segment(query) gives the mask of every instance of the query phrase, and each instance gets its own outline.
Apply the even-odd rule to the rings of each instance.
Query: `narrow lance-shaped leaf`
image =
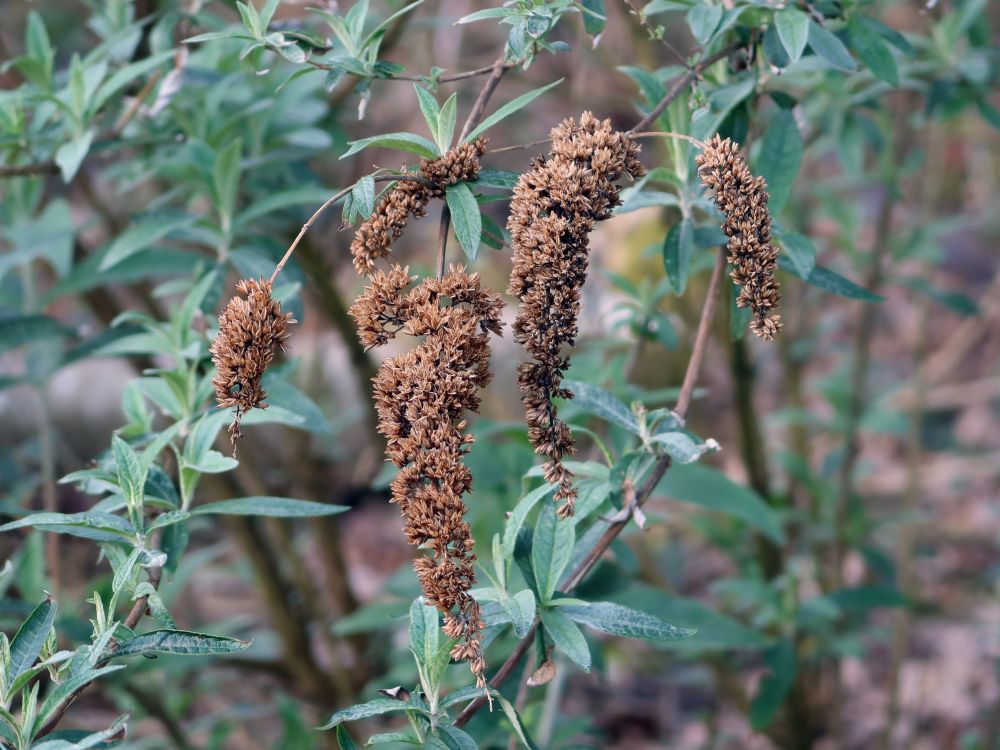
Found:
[[[180,630],[159,630],[139,635],[120,644],[113,654],[114,658],[138,655],[148,656],[157,654],[172,655],[210,655],[232,653],[242,651],[249,647],[251,641]]]
[[[50,596],[35,608],[25,621],[21,625],[10,644],[10,669],[8,678],[11,682],[33,665],[43,647],[55,620],[57,609],[57,605],[54,599]]]
[[[466,136],[465,141],[470,142],[493,126],[526,106],[543,93],[562,82],[563,78],[549,84],[517,97],[501,107],[491,115],[486,118]]]
[[[230,515],[280,517],[308,517],[340,514],[350,509],[346,506],[336,505],[288,498],[265,496],[255,496],[208,503],[191,509],[191,515]]]
[[[460,182],[454,185],[448,186],[446,190],[446,199],[451,215],[455,233],[465,253],[471,262],[475,262],[477,255],[482,233],[482,221],[478,204],[472,191],[467,183]]]

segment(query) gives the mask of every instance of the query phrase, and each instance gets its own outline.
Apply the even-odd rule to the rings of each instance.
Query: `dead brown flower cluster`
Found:
[[[480,137],[472,143],[465,143],[455,147],[439,158],[432,160],[422,160],[419,174],[425,182],[401,181],[386,191],[375,207],[372,215],[359,226],[351,245],[355,268],[358,274],[370,273],[375,269],[374,261],[387,256],[391,253],[391,244],[402,235],[410,217],[423,217],[426,213],[426,207],[431,199],[444,197],[445,186],[478,179],[480,167],[480,158],[485,150],[486,138]]]
[[[519,381],[531,441],[537,453],[546,457],[544,469],[546,481],[559,486],[555,498],[563,502],[559,512],[563,517],[573,514],[576,493],[569,473],[560,460],[574,451],[574,442],[568,426],[558,418],[553,398],[571,398],[573,393],[559,386],[570,359],[562,354],[563,348],[575,344],[582,288],[587,275],[589,235],[596,221],[607,219],[619,201],[617,181],[626,174],[636,178],[646,171],[638,159],[639,147],[629,134],[614,131],[609,120],[600,121],[589,112],[584,112],[578,125],[571,117],[552,130],[550,157],[537,157],[531,170],[521,176],[514,190],[508,226],[513,242],[513,269],[508,293],[520,298],[520,310],[514,326],[515,339],[524,346],[533,361],[519,365]]]
[[[717,134],[710,139],[696,159],[703,185],[715,191],[715,204],[725,215],[723,230],[728,238],[729,263],[733,266],[731,277],[740,288],[737,300],[738,307],[750,307],[753,315],[750,326],[756,335],[766,340],[772,340],[781,327],[780,315],[772,310],[777,307],[780,295],[776,273],[778,250],[771,242],[771,219],[768,209],[767,183],[763,178],[752,174],[736,143]]]
[[[262,378],[267,367],[288,336],[288,325],[295,322],[289,313],[282,313],[279,303],[272,298],[271,282],[261,280],[245,279],[237,284],[237,296],[231,298],[219,318],[219,331],[211,347],[211,355],[217,371],[213,379],[218,405],[223,408],[235,408],[235,417],[229,431],[235,454],[236,440],[243,436],[239,429],[241,417],[252,408],[267,408],[264,399],[268,396],[261,386]]]
[[[475,582],[475,552],[462,495],[471,489],[471,471],[461,462],[474,438],[466,433],[465,412],[479,410],[479,392],[489,381],[489,335],[500,333],[501,297],[483,288],[478,274],[468,274],[463,267],[454,264],[442,279],[426,279],[420,283],[397,263],[386,271],[374,269],[376,259],[391,255],[390,243],[401,235],[410,216],[422,216],[430,199],[443,197],[445,185],[477,179],[485,141],[481,139],[457,147],[439,159],[421,162],[421,174],[428,183],[401,182],[386,194],[369,220],[360,226],[352,244],[356,271],[369,274],[369,283],[350,310],[365,348],[383,345],[401,332],[422,339],[416,348],[384,362],[373,382],[379,432],[387,439],[387,457],[401,469],[391,486],[393,502],[400,506],[408,541],[430,552],[413,563],[426,600],[444,614],[444,633],[460,641],[452,650],[451,658],[469,661],[478,685],[485,686],[485,666],[481,639],[484,626],[479,606],[468,592]]]

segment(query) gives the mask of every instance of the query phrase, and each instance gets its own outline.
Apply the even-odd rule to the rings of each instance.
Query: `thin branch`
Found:
[[[439,84],[448,84],[492,73],[496,66],[492,64],[479,68],[454,74],[441,76],[435,79],[428,76],[420,76],[401,74],[375,79],[380,81],[424,82],[430,81]],[[328,71],[341,69],[337,66],[323,63],[313,60],[307,60],[306,63],[317,70]],[[521,60],[505,61],[503,65],[505,70],[513,68],[519,65]]]
[[[726,265],[725,251],[720,251],[712,275],[700,318],[691,356],[688,362],[675,410],[679,415],[684,416],[690,404],[710,336],[712,323],[720,294]],[[565,589],[568,594],[580,583],[603,556],[612,543],[626,527],[630,518],[630,514],[611,523],[587,554],[570,573],[566,581]],[[490,687],[498,688],[509,676],[530,648],[538,627],[537,619],[526,636],[520,640],[514,650],[490,681]],[[634,507],[641,507],[649,498],[672,463],[668,454],[657,459],[645,480],[635,491]],[[460,713],[455,722],[455,726],[463,727],[486,702],[485,696],[474,700]]]
[[[680,96],[687,87],[699,77],[703,70],[716,62],[725,58],[740,47],[740,43],[734,43],[702,59],[676,80],[662,100],[629,131],[638,132],[643,131],[651,125],[666,109],[672,102]]]
[[[506,70],[514,66],[506,63],[504,52],[499,57],[491,67],[491,74],[485,83],[464,124],[458,140],[462,142],[482,120],[488,103]],[[443,278],[446,262],[448,232],[450,225],[450,211],[446,203],[442,209],[439,230],[439,238],[436,262],[436,275],[438,280]]]
[[[330,198],[316,210],[303,226],[275,268],[270,278],[272,284],[283,269],[308,230],[325,210],[350,193],[353,188],[353,184],[341,190]],[[373,178],[375,182],[400,181],[411,181],[423,183],[427,183],[426,179],[416,176],[392,174],[388,175],[378,175]]]
[[[38,162],[21,165],[8,165],[0,166],[0,178],[4,178],[41,175],[50,174],[58,174],[59,168],[57,164],[53,161]]]
[[[54,731],[65,714],[70,707],[89,685],[89,683],[78,688],[68,696],[46,723],[35,736],[36,739],[47,735]],[[148,597],[144,596],[137,599],[123,622],[124,626],[133,631],[147,611]],[[151,568],[148,572],[149,582],[155,589],[159,586],[161,575],[160,568]],[[113,643],[108,649],[108,654],[100,660],[100,665],[106,664],[114,655],[118,645]]]

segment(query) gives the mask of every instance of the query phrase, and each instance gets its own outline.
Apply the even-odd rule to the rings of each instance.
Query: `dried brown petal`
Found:
[[[243,279],[237,285],[237,296],[231,298],[219,318],[219,331],[210,349],[216,372],[212,380],[219,406],[223,408],[235,408],[235,418],[229,430],[235,453],[236,440],[243,435],[239,429],[241,416],[253,408],[267,408],[264,399],[268,396],[261,386],[262,378],[267,367],[288,336],[288,325],[295,322],[289,313],[282,313],[279,303],[271,298],[271,283],[262,279]]]
[[[546,481],[559,485],[555,498],[563,503],[560,515],[572,515],[576,496],[571,473],[564,468],[560,459],[574,452],[574,441],[567,425],[559,419],[552,398],[572,398],[572,394],[559,386],[570,359],[562,355],[563,347],[575,345],[581,293],[587,275],[589,236],[596,221],[609,218],[620,197],[617,181],[627,174],[635,178],[645,172],[638,159],[639,147],[629,134],[614,131],[609,120],[601,121],[586,111],[577,122],[569,118],[551,131],[551,152],[548,158],[537,157],[531,170],[523,174],[515,186],[508,225],[514,250],[513,267],[508,293],[520,298],[519,314],[514,325],[515,338],[533,359],[518,366],[519,380],[531,442],[537,453],[547,458],[544,467]]]

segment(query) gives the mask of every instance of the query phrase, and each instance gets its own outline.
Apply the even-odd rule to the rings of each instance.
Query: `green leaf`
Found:
[[[808,279],[816,263],[816,250],[811,240],[803,234],[792,232],[786,232],[781,234],[779,239],[789,261],[790,266],[795,275],[804,280]]]
[[[370,736],[365,746],[395,743],[400,743],[416,745],[424,744],[413,735],[403,732],[391,732],[389,733],[381,733]],[[481,695],[481,691],[476,691]]]
[[[722,18],[723,8],[719,5],[697,4],[687,12],[687,22],[693,34],[699,45],[704,46],[712,37]]]
[[[671,467],[659,484],[657,491],[674,499],[694,504],[729,515],[742,521],[779,543],[783,542],[783,533],[778,519],[771,508],[753,490],[733,482],[723,474],[702,464],[678,465]]]
[[[358,720],[400,711],[415,710],[415,706],[407,702],[388,698],[378,698],[362,704],[357,704],[335,712],[325,724],[318,728],[322,731],[332,729],[345,722]]]
[[[116,435],[112,435],[112,448],[115,460],[118,483],[129,512],[130,521],[137,531],[141,532],[143,527],[143,518],[144,490],[148,468],[144,467],[130,445]]]
[[[265,496],[253,496],[207,503],[191,510],[192,515],[205,515],[212,514],[250,516],[285,517],[308,517],[332,515],[346,512],[350,507],[281,497]]]
[[[340,750],[358,750],[359,747],[344,726],[342,725],[336,727],[336,739]]]
[[[793,6],[788,6],[774,13],[774,21],[779,38],[788,55],[790,63],[794,63],[799,60],[804,51],[809,39],[809,29],[810,19],[805,13]]]
[[[61,707],[66,702],[72,698],[76,691],[84,687],[98,678],[123,669],[125,665],[113,665],[94,670],[89,669],[79,674],[73,676],[55,685],[47,694],[44,702],[38,712],[38,716],[35,725],[39,727],[45,726]]]
[[[539,501],[552,493],[555,489],[553,485],[545,484],[531,491],[519,500],[506,522],[503,535],[503,545],[505,553],[508,557],[513,553],[518,535],[528,514]]]
[[[478,187],[494,187],[512,190],[517,183],[520,177],[519,173],[510,171],[491,169],[484,169],[480,171],[478,182],[476,183]]]
[[[59,168],[64,182],[69,183],[78,171],[80,165],[89,151],[95,133],[94,129],[87,129],[71,141],[64,144],[57,150],[54,159]]]
[[[900,81],[898,69],[894,58],[888,45],[877,31],[863,21],[865,17],[855,12],[848,21],[848,31],[852,46],[862,60],[869,68],[875,76],[892,86],[898,86]]]
[[[501,107],[495,112],[484,120],[466,136],[465,141],[470,142],[493,126],[526,106],[540,95],[562,82],[561,78],[556,81],[515,98]]]
[[[350,148],[339,158],[343,159],[369,147],[382,147],[410,152],[426,158],[435,158],[440,156],[440,152],[435,144],[422,136],[406,132],[393,133],[374,136],[356,141],[349,142]]]
[[[449,148],[453,138],[457,119],[457,92],[455,92],[445,101],[440,110],[437,126],[435,130],[436,140],[442,152],[447,151]]]
[[[330,197],[331,193],[328,189],[320,187],[304,187],[302,188],[294,188],[269,195],[255,202],[240,213],[237,219],[238,224],[245,225],[269,213],[287,208],[304,205],[317,206],[322,204]]]
[[[549,503],[540,511],[533,534],[531,553],[531,564],[538,590],[539,599],[543,604],[550,600],[571,557],[575,539],[575,528],[572,523],[559,518],[556,513],[554,504]]]
[[[55,513],[36,513],[0,526],[0,532],[3,532],[26,527],[35,527],[59,533],[67,533],[85,538],[90,538],[102,541],[131,541],[137,532],[127,520],[113,514],[94,511],[88,511],[73,514]]]
[[[546,633],[550,636],[555,645],[574,662],[587,672],[591,671],[592,661],[589,647],[583,634],[577,625],[558,609],[543,608],[539,614]]]
[[[673,641],[688,638],[694,635],[697,631],[692,629],[675,626],[654,615],[639,611],[622,605],[609,602],[595,602],[582,605],[570,605],[560,606],[559,610],[573,620],[605,633],[620,636],[658,641]]]
[[[599,386],[570,379],[563,379],[562,386],[573,392],[573,403],[584,411],[623,428],[635,434],[639,434],[640,429],[635,416],[628,407],[609,392]]]
[[[500,598],[499,602],[504,611],[510,619],[516,635],[521,639],[526,636],[534,621],[536,610],[536,604],[533,592],[529,589],[525,589],[512,596],[505,596]]]
[[[462,182],[447,186],[446,191],[447,204],[451,214],[454,231],[465,253],[472,263],[476,260],[482,233],[482,223],[479,206],[471,189],[467,183]]]
[[[174,58],[176,54],[175,49],[167,49],[125,66],[117,71],[101,84],[88,106],[89,111],[96,114],[109,98],[123,89],[136,78]]]
[[[253,4],[253,0],[249,0],[246,3],[238,1],[236,4],[245,27],[256,39],[261,39],[264,29],[259,15]]]
[[[48,637],[54,623],[57,612],[57,604],[52,597],[48,596],[45,601],[36,606],[26,620],[22,623],[10,644],[10,664],[7,676],[8,683],[12,682],[20,675],[32,667],[39,655]]]
[[[451,725],[444,724],[437,726],[437,732],[442,744],[450,750],[477,750],[478,746],[473,738],[467,733],[457,727]]]
[[[423,87],[414,83],[414,88],[417,94],[420,109],[430,132],[435,139],[439,148],[442,152],[446,150],[448,146],[443,146],[437,136],[438,130],[438,124],[440,116],[440,108],[433,94]]]
[[[663,245],[663,257],[666,274],[675,293],[679,296],[683,294],[686,288],[691,261],[695,249],[693,221],[688,217],[684,217],[679,221],[673,224],[668,232]]]
[[[605,0],[581,0],[580,4],[582,13],[585,33],[593,37],[597,37],[604,31],[606,23],[606,17]],[[595,45],[597,41],[595,38]]]
[[[823,58],[834,67],[846,71],[854,71],[856,67],[854,59],[838,37],[810,19],[808,41],[811,48],[816,54]]]
[[[761,681],[759,689],[749,708],[749,716],[753,730],[760,731],[769,725],[793,686],[797,670],[797,663],[794,643],[785,638],[766,651],[764,655],[764,662],[770,671]]]
[[[965,316],[975,316],[981,313],[979,305],[971,298],[959,292],[939,289],[931,284],[928,280],[921,277],[907,277],[902,279],[902,283],[914,290],[936,301],[957,314]]]
[[[160,654],[189,656],[226,654],[245,651],[252,642],[233,638],[179,630],[158,630],[141,634],[119,644],[113,653],[114,658],[140,655],[147,656]]]
[[[848,298],[861,300],[867,302],[882,302],[885,298],[864,288],[847,278],[823,266],[816,265],[811,272],[807,280],[808,283],[826,291]]]
[[[213,184],[218,211],[224,232],[229,232],[234,214],[240,179],[241,171],[240,161],[242,150],[242,138],[233,138],[224,149],[217,154],[213,170]]]
[[[115,239],[103,257],[97,270],[104,271],[152,245],[178,229],[189,226],[194,223],[196,217],[184,215],[170,214],[169,215],[147,218],[133,224]]]
[[[803,155],[804,146],[802,137],[791,111],[782,109],[776,113],[768,127],[761,144],[760,152],[757,160],[758,172],[767,180],[769,196],[769,207],[772,213],[778,214],[789,198],[793,184],[798,173]]]
[[[370,175],[366,175],[359,180],[352,188],[352,195],[355,205],[361,213],[362,217],[366,219],[370,217],[374,209],[375,203],[375,183],[374,178]]]
[[[454,23],[459,24],[465,24],[483,20],[498,19],[502,19],[517,13],[516,9],[501,8],[497,7],[480,10],[464,16]]]
[[[11,350],[28,343],[54,337],[63,337],[72,335],[73,331],[52,318],[44,315],[19,315],[21,316],[0,317],[0,352]]]
[[[702,442],[686,431],[678,430],[669,430],[653,435],[650,439],[659,445],[677,462],[681,464],[688,464],[695,461],[707,452],[718,449],[718,444],[713,441]]]
[[[435,606],[424,603],[423,597],[417,597],[411,605],[409,612],[410,619],[408,634],[411,650],[425,674],[429,667],[433,664],[439,650],[441,635],[438,612]]]

